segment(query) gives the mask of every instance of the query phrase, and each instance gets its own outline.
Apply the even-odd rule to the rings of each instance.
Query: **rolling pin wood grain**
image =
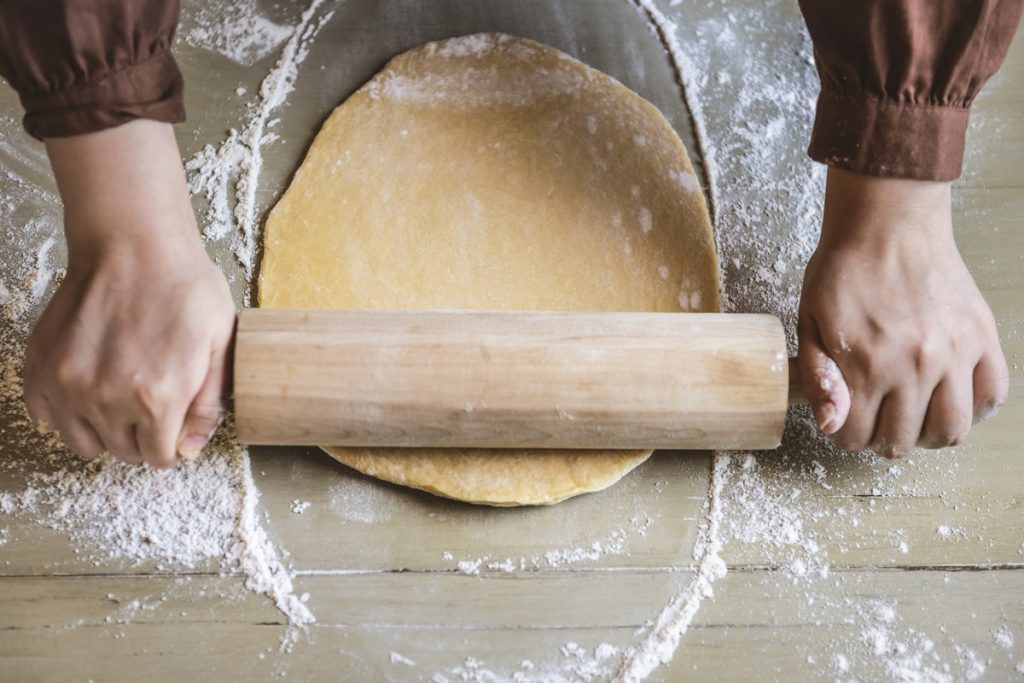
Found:
[[[234,364],[234,399],[239,440],[247,444],[424,447],[624,449],[771,449],[780,443],[791,389],[783,328],[776,317],[762,315],[674,313],[570,313],[478,311],[350,311],[249,309],[239,315]]]

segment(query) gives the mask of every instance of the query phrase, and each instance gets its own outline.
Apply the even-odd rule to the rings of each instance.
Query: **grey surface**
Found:
[[[624,0],[480,0],[453,2],[405,0],[351,0],[325,4],[320,13],[333,12],[333,16],[317,35],[286,104],[272,114],[281,121],[272,129],[282,138],[263,147],[265,165],[257,188],[261,221],[285,189],[321,125],[331,111],[383,67],[391,57],[426,42],[454,36],[493,31],[509,33],[547,43],[611,75],[655,104],[679,133],[700,175],[702,169],[689,117],[667,55],[642,15]],[[179,40],[176,52],[187,82],[186,100],[189,122],[178,127],[179,140],[186,158],[206,144],[219,144],[227,130],[242,125],[244,103],[252,98],[234,95],[240,84],[253,94],[277,57],[277,51],[251,67],[241,66],[218,54],[189,46],[185,40]],[[226,252],[227,241],[211,244],[212,251],[229,275],[238,295],[242,287],[237,266]],[[295,19],[296,10],[278,11],[282,21]],[[205,204],[197,199],[196,208],[202,210]]]

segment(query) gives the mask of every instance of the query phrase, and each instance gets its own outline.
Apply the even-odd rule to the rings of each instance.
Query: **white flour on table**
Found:
[[[213,51],[242,66],[251,66],[269,55],[293,34],[293,27],[276,23],[261,13],[255,0],[207,0],[193,12],[183,17],[182,24],[190,24],[191,28],[182,33],[182,38],[188,45]]]
[[[208,145],[186,162],[190,192],[204,195],[209,204],[203,219],[203,237],[208,240],[224,238],[233,228],[232,248],[248,281],[254,272],[258,235],[259,208],[256,202],[256,193],[263,164],[262,147],[277,137],[270,129],[275,124],[270,118],[272,113],[285,102],[298,76],[298,67],[305,59],[313,39],[333,13],[329,12],[318,17],[317,13],[324,0],[312,0],[285,44],[280,57],[260,85],[257,101],[250,106],[241,132],[233,129],[219,146]],[[243,304],[248,304],[249,288],[245,288]]]
[[[4,321],[0,337],[0,407],[7,418],[3,436],[8,452],[0,468],[25,481],[21,490],[0,492],[0,515],[30,515],[34,521],[67,535],[75,544],[74,553],[97,567],[111,562],[148,563],[160,571],[197,569],[244,576],[246,588],[269,596],[291,627],[315,622],[312,612],[293,591],[291,576],[258,520],[257,509],[259,494],[252,480],[248,453],[222,430],[199,459],[167,471],[124,465],[106,456],[87,463],[69,454],[54,438],[37,434],[22,407],[20,371],[31,318],[38,314],[41,302],[63,275],[64,253],[55,254],[60,217],[32,215],[32,205],[53,206],[56,198],[6,169],[6,177],[19,191],[0,202],[0,217],[6,225],[19,224],[18,250],[36,254],[33,264],[11,264],[0,281],[0,311]],[[259,59],[246,51],[258,42],[270,40],[268,51],[291,34],[281,59],[262,85],[257,112],[243,132],[239,144],[258,143],[237,153],[233,166],[218,157],[219,174],[237,168],[238,224],[248,226],[242,243],[251,243],[255,217],[254,192],[260,169],[259,146],[271,111],[282,102],[292,85],[309,40],[326,17],[313,18],[322,0],[314,0],[297,27],[282,29],[243,12],[224,35],[238,37],[252,29],[253,42],[234,45],[239,59]],[[3,155],[30,170],[39,165],[36,159],[1,141]],[[2,543],[10,541],[10,529],[3,529]],[[16,122],[4,120],[4,127],[17,128]],[[201,44],[202,31],[190,35]]]
[[[314,621],[312,613],[294,595],[290,575],[257,519],[256,508],[259,496],[252,479],[247,452],[221,431],[201,457],[168,471],[120,463],[107,456],[86,462],[68,453],[54,436],[38,434],[22,410],[20,371],[23,333],[16,324],[6,328],[0,347],[3,374],[0,386],[0,407],[8,418],[3,443],[31,456],[28,460],[9,455],[2,460],[1,469],[23,476],[26,484],[18,491],[0,493],[0,515],[30,515],[33,521],[67,535],[75,543],[74,553],[96,567],[119,561],[134,565],[150,562],[159,571],[201,568],[226,574],[242,574],[247,588],[269,596],[291,624],[300,626]]]
[[[630,536],[644,536],[652,521],[648,516],[634,515],[630,520],[630,526],[616,528],[601,539],[577,545],[570,545],[546,550],[542,552],[526,556],[495,558],[490,555],[480,557],[463,559],[456,562],[456,569],[463,574],[478,576],[483,572],[511,572],[541,569],[556,569],[588,561],[593,562],[606,556],[621,555],[628,555],[627,546]],[[455,558],[451,552],[445,551],[441,558],[449,562]]]

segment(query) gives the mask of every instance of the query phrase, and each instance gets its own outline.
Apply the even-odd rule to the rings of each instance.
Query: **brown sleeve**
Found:
[[[809,154],[813,159],[839,168],[874,175],[934,180],[954,180],[961,172],[965,136],[971,104],[985,82],[1002,64],[1024,9],[1024,0],[799,0],[812,39],[821,85]]]
[[[26,112],[23,125],[36,138],[67,136],[107,129],[140,117],[175,123],[184,119],[182,76],[170,52],[180,4],[175,0],[0,0],[0,73],[16,88]]]

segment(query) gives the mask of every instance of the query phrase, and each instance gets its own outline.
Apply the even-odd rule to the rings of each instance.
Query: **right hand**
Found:
[[[30,336],[26,358],[24,397],[31,417],[43,428],[56,429],[67,446],[82,457],[92,458],[105,451],[126,462],[164,468],[198,454],[222,418],[228,353],[234,332],[235,308],[225,278],[205,253],[196,228],[174,139],[167,124],[141,120],[99,133],[46,142],[64,202],[69,256],[66,276]]]
[[[820,242],[807,267],[800,307],[800,356],[805,388],[820,427],[844,450],[857,451],[869,447],[887,458],[905,457],[914,447],[941,448],[961,443],[973,425],[995,414],[1006,398],[1009,372],[1001,348],[995,319],[959,253],[953,234],[950,183],[867,176],[830,168]]]

